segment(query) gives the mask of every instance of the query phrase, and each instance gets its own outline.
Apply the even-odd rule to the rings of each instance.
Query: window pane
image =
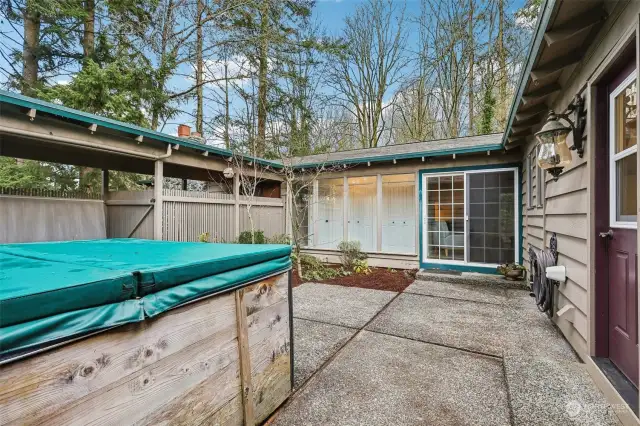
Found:
[[[343,232],[344,188],[343,179],[339,178],[337,179],[328,179],[318,181],[318,191],[317,208],[318,216],[315,221],[317,233],[313,239],[315,247],[326,248],[337,248],[338,244],[344,239]]]
[[[382,176],[382,251],[396,253],[415,253],[416,226],[415,221],[415,175],[410,174],[396,175]],[[438,192],[434,191],[436,204]]]
[[[622,151],[637,144],[637,134],[636,130],[637,124],[637,99],[636,80],[634,79],[615,99],[615,152],[617,153]]]
[[[377,247],[377,222],[376,218],[377,204],[377,176],[364,177],[348,178],[348,185],[349,190],[348,199],[348,239],[351,241],[359,241],[361,246],[361,251],[376,251]]]
[[[616,162],[617,188],[617,212],[616,217],[617,221],[632,222],[637,222],[637,183],[638,179],[637,170],[637,154],[632,154]]]

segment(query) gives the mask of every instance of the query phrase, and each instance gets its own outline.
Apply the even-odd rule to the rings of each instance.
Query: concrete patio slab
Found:
[[[534,310],[539,312],[537,305],[536,305],[534,297],[531,296],[530,290],[516,289],[507,289],[506,292],[508,300],[508,304],[515,307],[530,309]]]
[[[512,409],[514,425],[615,425],[619,423],[613,409],[607,402],[604,396],[597,388],[586,370],[584,365],[576,362],[567,362],[527,356],[513,356],[507,355],[504,359],[505,371]]]
[[[526,281],[514,281],[505,279],[502,275],[465,272],[458,273],[442,272],[438,272],[431,270],[420,270],[417,274],[417,279],[426,281],[447,282],[451,283],[468,284],[486,286],[493,286],[503,288],[528,289],[530,284]]]
[[[426,424],[449,425],[510,425],[508,401],[501,360],[401,338],[363,331],[344,347],[326,368],[317,374],[308,384],[275,419],[275,425],[422,425]]]
[[[353,328],[361,328],[383,308],[397,293],[393,292],[315,283],[307,283],[293,289],[293,295],[294,317],[303,319],[312,320]]]
[[[507,306],[404,293],[394,300],[367,328],[369,330],[482,353],[495,356],[502,356],[504,351],[528,353],[534,355],[566,360],[577,360],[573,350],[544,314],[528,309],[517,309]]]
[[[417,280],[405,289],[405,293],[410,293],[450,298],[454,299],[465,300],[497,304],[507,304],[509,300],[507,296],[506,289],[498,287],[493,287],[469,284],[465,284],[431,281]]]
[[[339,348],[343,346],[345,342],[357,332],[357,330],[308,320],[294,318],[294,388],[298,388],[303,383],[328,359],[337,352]]]

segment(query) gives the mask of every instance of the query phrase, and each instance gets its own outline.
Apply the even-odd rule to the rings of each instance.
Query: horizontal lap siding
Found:
[[[535,146],[532,141],[524,151],[523,158],[524,169],[523,178],[523,241],[525,252],[523,258],[524,266],[530,267],[527,250],[531,246],[537,249],[548,248],[552,234],[556,233],[558,244],[558,264],[566,267],[568,280],[556,289],[554,304],[554,315],[553,319],[576,350],[582,354],[587,354],[588,320],[589,305],[587,292],[588,284],[588,227],[589,195],[588,191],[589,171],[586,154],[581,160],[574,152],[572,164],[564,170],[558,181],[553,181],[549,174],[545,172],[543,189],[544,207],[536,207],[535,188],[536,181],[534,173],[532,185],[534,192],[533,202],[534,208],[528,208],[528,186],[527,156]],[[571,321],[557,316],[557,311],[569,303],[575,307]],[[573,141],[569,140],[567,144],[572,145]],[[586,134],[585,143],[589,145]]]

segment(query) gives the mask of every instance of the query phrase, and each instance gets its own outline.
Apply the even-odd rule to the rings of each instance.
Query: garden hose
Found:
[[[539,250],[530,247],[529,251],[531,264],[532,282],[532,292],[539,310],[546,313],[550,318],[553,314],[553,281],[546,278],[546,268],[550,266],[555,266],[556,262],[556,258],[553,252],[549,249]]]

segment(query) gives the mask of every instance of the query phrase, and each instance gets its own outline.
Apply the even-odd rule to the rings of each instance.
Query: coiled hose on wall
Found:
[[[531,264],[532,282],[532,292],[539,310],[546,313],[550,318],[553,314],[553,281],[546,278],[546,268],[550,266],[555,266],[557,262],[556,255],[550,249],[538,250],[530,247],[529,252]]]

